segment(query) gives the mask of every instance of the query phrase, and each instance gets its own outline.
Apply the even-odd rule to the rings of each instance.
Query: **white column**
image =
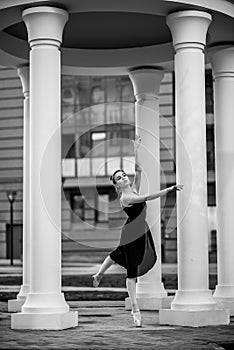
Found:
[[[139,163],[142,169],[142,176],[140,189],[140,193],[154,193],[160,191],[160,132],[159,125],[160,121],[159,116],[159,94],[160,84],[164,74],[162,70],[146,68],[148,69],[141,69],[133,70],[129,75],[133,85],[136,102],[135,104],[136,118],[135,122],[136,126],[136,132],[141,138],[141,146],[138,151],[138,157]],[[161,269],[161,231],[160,198],[158,200],[147,202],[147,211],[146,220],[150,227],[154,242],[157,254],[157,261],[153,268],[148,273],[138,278],[137,287],[137,298],[138,304],[141,310],[158,310],[163,307],[170,307],[171,298],[167,298],[167,293],[162,282]],[[127,309],[131,309],[130,301],[127,297],[125,305]]]
[[[30,262],[30,290],[21,313],[12,314],[12,329],[63,329],[76,326],[78,322],[77,317],[77,312],[70,312],[61,289],[61,150],[60,117],[61,99],[60,101],[61,77],[60,45],[62,40],[63,29],[68,17],[67,12],[61,9],[43,6],[23,10],[23,18],[27,27],[30,46],[30,167],[30,207],[31,222],[30,229],[31,233]],[[46,164],[46,171],[42,166]]]
[[[234,187],[234,135],[234,65],[234,47],[214,48],[215,52],[211,55],[211,59],[214,81],[214,104],[215,126],[215,133],[216,185],[217,221],[217,238],[218,284],[215,291],[214,296],[219,306],[230,309],[230,314],[234,317],[234,255],[233,251],[234,243],[234,220],[233,209]]]
[[[167,21],[172,34],[175,51],[176,112],[176,170],[177,184],[184,184],[184,189],[177,197],[177,217],[178,223],[177,232],[178,254],[178,290],[169,310],[161,310],[159,315],[161,324],[173,324],[191,326],[198,326],[218,324],[227,324],[230,316],[223,310],[216,310],[216,304],[208,287],[208,228],[207,195],[206,136],[205,91],[205,74],[204,51],[207,31],[211,20],[211,14],[199,11],[181,11],[169,15]],[[184,161],[186,156],[188,152],[191,164],[190,169]],[[179,138],[184,142],[183,148]],[[190,195],[189,204],[186,198]]]
[[[30,237],[29,222],[30,218],[29,209],[30,208],[29,201],[29,184],[30,180],[29,171],[29,129],[30,125],[29,106],[29,68],[25,66],[17,70],[18,76],[20,77],[22,85],[24,98],[24,135],[23,158],[23,283],[21,286],[19,294],[17,295],[17,299],[8,301],[8,312],[14,312],[21,311],[21,307],[25,302],[27,295],[29,292],[29,278],[30,256]]]

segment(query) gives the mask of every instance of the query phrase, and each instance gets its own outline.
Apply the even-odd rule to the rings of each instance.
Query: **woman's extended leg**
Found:
[[[136,290],[136,278],[127,278],[126,281],[126,285],[128,293],[130,298],[132,309],[132,313],[134,321],[134,322],[137,326],[141,326],[141,316],[138,304],[137,305]]]
[[[92,276],[93,278],[93,285],[94,287],[98,287],[99,284],[106,270],[115,263],[110,257],[109,255],[108,255],[103,262],[99,270],[96,274]]]

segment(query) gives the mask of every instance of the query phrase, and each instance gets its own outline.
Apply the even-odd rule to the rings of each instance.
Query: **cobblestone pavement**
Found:
[[[152,311],[142,311],[143,324],[143,328],[135,328],[131,319],[130,312],[125,310],[123,301],[77,301],[75,302],[69,302],[72,310],[78,310],[79,316],[79,323],[78,327],[66,330],[58,331],[47,331],[13,330],[10,327],[10,315],[7,311],[7,302],[0,302],[1,319],[0,338],[1,338],[0,349],[120,349],[131,349],[182,350],[198,349],[201,350],[210,349],[217,350],[219,349],[234,350],[234,317],[230,325],[226,326],[200,327],[201,328],[166,326],[160,326],[158,322],[158,312]]]

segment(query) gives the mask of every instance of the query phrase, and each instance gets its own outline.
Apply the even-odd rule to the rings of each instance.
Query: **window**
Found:
[[[105,176],[106,170],[106,164],[105,166],[106,160],[104,157],[95,157],[91,158],[92,170],[92,176],[96,177],[101,176]]]
[[[72,214],[72,222],[75,223],[88,222],[92,224],[95,220],[95,209],[93,201],[89,199],[86,200],[81,194],[73,193],[71,195],[71,204],[73,216]]]
[[[103,157],[105,154],[105,148],[106,132],[104,131],[94,131],[96,132],[91,132],[91,143],[92,157]]]
[[[63,134],[62,137],[62,158],[75,158],[75,135],[73,134]]]
[[[99,194],[97,197],[97,214],[96,221],[99,222],[108,222],[108,216],[109,198],[109,194]]]
[[[73,212],[72,221],[75,222],[84,221],[85,215],[84,209],[85,207],[84,200],[82,196],[77,194],[72,194],[71,203],[72,210]]]
[[[109,218],[109,212],[108,214],[109,204],[109,193],[107,192],[102,193],[98,193],[90,191],[87,191],[87,196],[86,198],[82,195],[80,193],[76,193],[72,192],[71,195],[72,220],[73,223],[79,223],[86,222],[90,224],[96,225],[97,223],[101,223],[108,222]]]
[[[91,96],[91,100],[92,104],[94,104],[103,103],[105,100],[105,93],[104,89],[100,86],[94,86],[92,89]]]
[[[208,206],[216,206],[216,188],[215,183],[208,183],[208,189],[207,193],[208,197]]]
[[[119,124],[109,124],[108,127],[108,138],[110,141],[110,145],[115,144],[119,142],[119,140],[115,140],[120,138],[132,140],[135,136],[135,126],[133,125],[123,124],[117,123]]]
[[[211,124],[206,126],[206,133],[207,151],[207,170],[215,170],[215,166],[214,141],[214,125]]]
[[[90,150],[90,145],[91,147],[90,140],[90,132],[87,132],[80,135],[79,140],[79,156],[80,158],[84,158]]]
[[[101,140],[105,140],[106,138],[106,132],[92,132],[91,137],[93,143],[97,142]]]
[[[62,176],[65,177],[75,177],[76,173],[75,175],[75,159],[69,158],[64,158],[62,161]]]
[[[134,101],[134,97],[132,84],[130,83],[125,83],[122,87],[122,101],[125,102],[130,102]]]
[[[121,133],[120,124],[111,124],[109,127],[108,135],[108,139],[110,140],[109,144],[112,145],[118,145],[119,141],[120,141],[119,138],[121,138]],[[120,154],[120,149],[119,152]]]
[[[77,171],[78,177],[81,176],[90,176],[90,171],[91,173],[90,166],[90,158],[80,158],[79,160],[78,158],[77,165]]]
[[[109,159],[111,164],[114,157],[119,158],[122,165],[122,157],[133,156],[133,146],[131,141],[134,137],[135,133],[134,99],[133,89],[129,76],[93,77],[62,76],[62,105],[63,135],[63,146],[62,152],[64,158],[77,158],[76,162],[77,168],[75,174],[79,176],[106,176],[110,170]],[[64,165],[64,170],[66,174],[70,174],[73,167],[73,163],[67,161]]]
[[[213,113],[214,111],[213,90],[213,81],[212,72],[209,68],[209,70],[206,70],[205,75],[205,84],[206,102],[206,113]]]
[[[62,91],[62,102],[66,104],[75,104],[75,93],[73,88],[71,87],[65,87]]]

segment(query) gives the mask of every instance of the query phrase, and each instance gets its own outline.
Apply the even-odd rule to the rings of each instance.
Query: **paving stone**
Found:
[[[7,302],[0,302],[1,320],[1,327],[0,332],[1,342],[0,349],[109,349],[126,349],[189,350],[198,349],[202,350],[209,349],[217,350],[224,349],[234,349],[234,317],[230,325],[226,326],[204,327],[196,328],[172,326],[160,326],[158,322],[158,312],[154,311],[142,311],[143,327],[139,328],[134,327],[130,313],[124,309],[124,301],[71,301],[69,303],[72,310],[78,310],[79,316],[79,323],[78,327],[66,330],[56,331],[46,331],[12,330],[10,327],[10,315],[7,311]]]

